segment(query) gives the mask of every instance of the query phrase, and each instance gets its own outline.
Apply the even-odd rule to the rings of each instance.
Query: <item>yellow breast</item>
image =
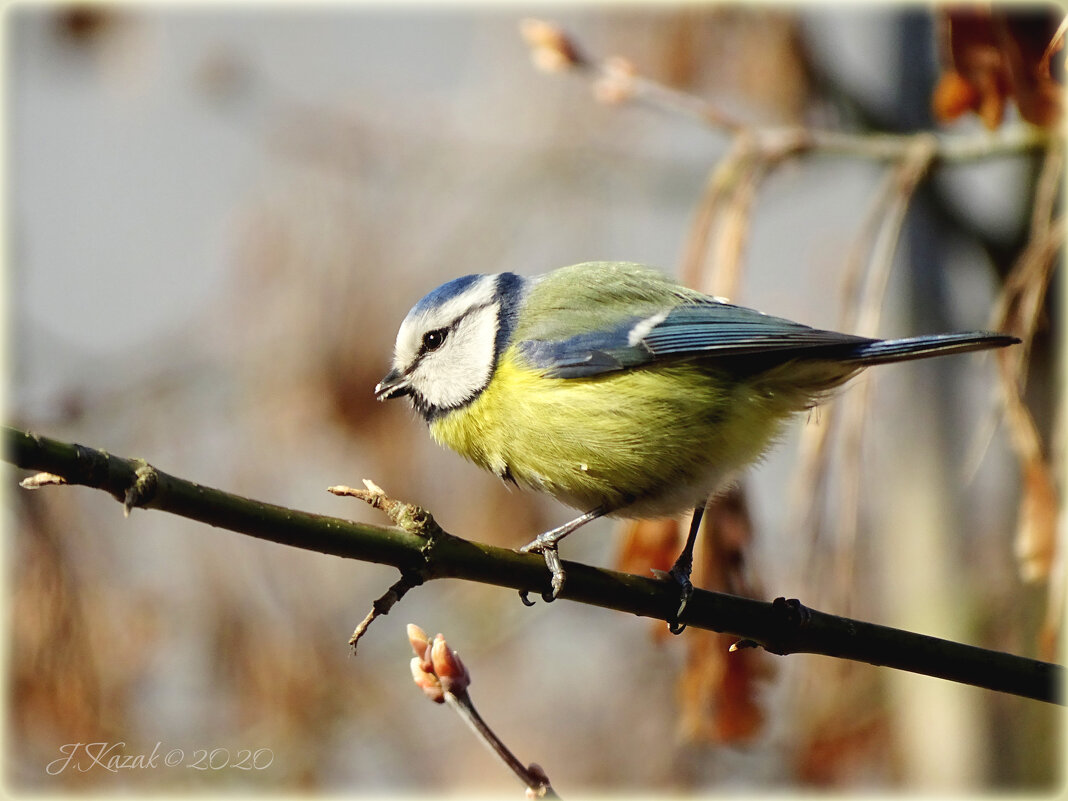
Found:
[[[769,444],[792,408],[779,408],[776,399],[747,384],[727,380],[712,369],[682,363],[623,371],[582,379],[547,379],[521,362],[512,348],[503,353],[491,382],[473,402],[431,421],[432,437],[477,464],[519,484],[550,493],[563,502],[584,510],[600,506],[642,516],[673,514],[698,502],[734,471],[756,459]]]

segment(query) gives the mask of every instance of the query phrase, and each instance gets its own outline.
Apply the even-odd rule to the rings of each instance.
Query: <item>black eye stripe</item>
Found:
[[[480,311],[493,305],[495,301],[491,301],[468,309],[464,314],[453,320],[445,326],[425,332],[422,338],[418,356],[420,357],[439,348],[444,342],[448,334],[454,330],[462,320],[474,312]],[[428,339],[432,340],[436,344],[432,344]]]
[[[453,320],[445,326],[425,332],[422,337],[418,353],[407,371],[409,374],[415,370],[427,355],[440,348],[447,338],[448,334],[455,330],[464,319],[472,313],[493,306],[496,301],[494,300],[468,309],[464,314]],[[432,345],[427,341],[429,337],[437,342]]]

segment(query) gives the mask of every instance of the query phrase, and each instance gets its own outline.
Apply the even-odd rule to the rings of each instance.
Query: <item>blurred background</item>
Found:
[[[428,507],[450,533],[513,548],[572,515],[553,501],[509,489],[436,445],[403,403],[376,404],[370,390],[388,367],[396,327],[414,300],[452,276],[508,269],[528,276],[593,258],[649,262],[746,305],[811,324],[886,336],[999,326],[1026,334],[1028,359],[1010,366],[978,354],[879,369],[798,423],[728,502],[703,549],[700,584],[769,599],[794,596],[817,609],[1028,656],[1057,658],[1063,563],[1056,560],[1058,437],[1051,345],[1060,323],[1045,295],[1060,246],[1060,142],[936,166],[914,195],[896,160],[823,153],[757,161],[739,140],[629,86],[629,70],[763,130],[792,124],[864,134],[939,129],[948,137],[1014,136],[1031,95],[987,86],[965,68],[987,38],[948,40],[946,16],[915,7],[550,6],[552,18],[591,61],[617,55],[615,85],[587,69],[538,70],[519,23],[544,7],[45,5],[9,7],[6,16],[8,423],[133,457],[200,483],[304,510],[384,524],[379,513],[325,489],[370,477],[396,497]],[[1050,790],[1061,780],[1059,711],[1040,703],[828,657],[725,653],[731,640],[692,630],[669,639],[660,624],[565,601],[525,609],[512,590],[441,580],[415,589],[349,653],[350,632],[397,571],[267,543],[156,512],[135,510],[128,520],[107,494],[76,488],[6,493],[8,603],[6,784],[17,791],[517,792],[517,785],[446,708],[430,705],[410,681],[405,622],[445,634],[472,672],[475,704],[522,761],[542,764],[559,792],[691,793],[748,790],[910,791]],[[123,742],[122,753],[270,750],[268,769],[45,770],[68,743]],[[647,573],[672,531],[599,522],[566,542],[564,557]],[[1060,20],[1042,12],[1025,20],[1047,45]],[[944,92],[937,123],[929,110],[936,85]]]

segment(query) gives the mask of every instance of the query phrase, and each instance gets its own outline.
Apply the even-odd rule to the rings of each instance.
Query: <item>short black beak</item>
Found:
[[[391,369],[387,374],[375,387],[374,392],[376,398],[380,401],[396,398],[410,393],[407,376],[395,369]]]

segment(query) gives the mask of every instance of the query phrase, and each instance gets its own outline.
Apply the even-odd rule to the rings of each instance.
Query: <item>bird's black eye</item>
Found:
[[[430,352],[439,348],[445,341],[447,329],[436,329],[425,333],[422,339],[422,350],[425,352]]]

